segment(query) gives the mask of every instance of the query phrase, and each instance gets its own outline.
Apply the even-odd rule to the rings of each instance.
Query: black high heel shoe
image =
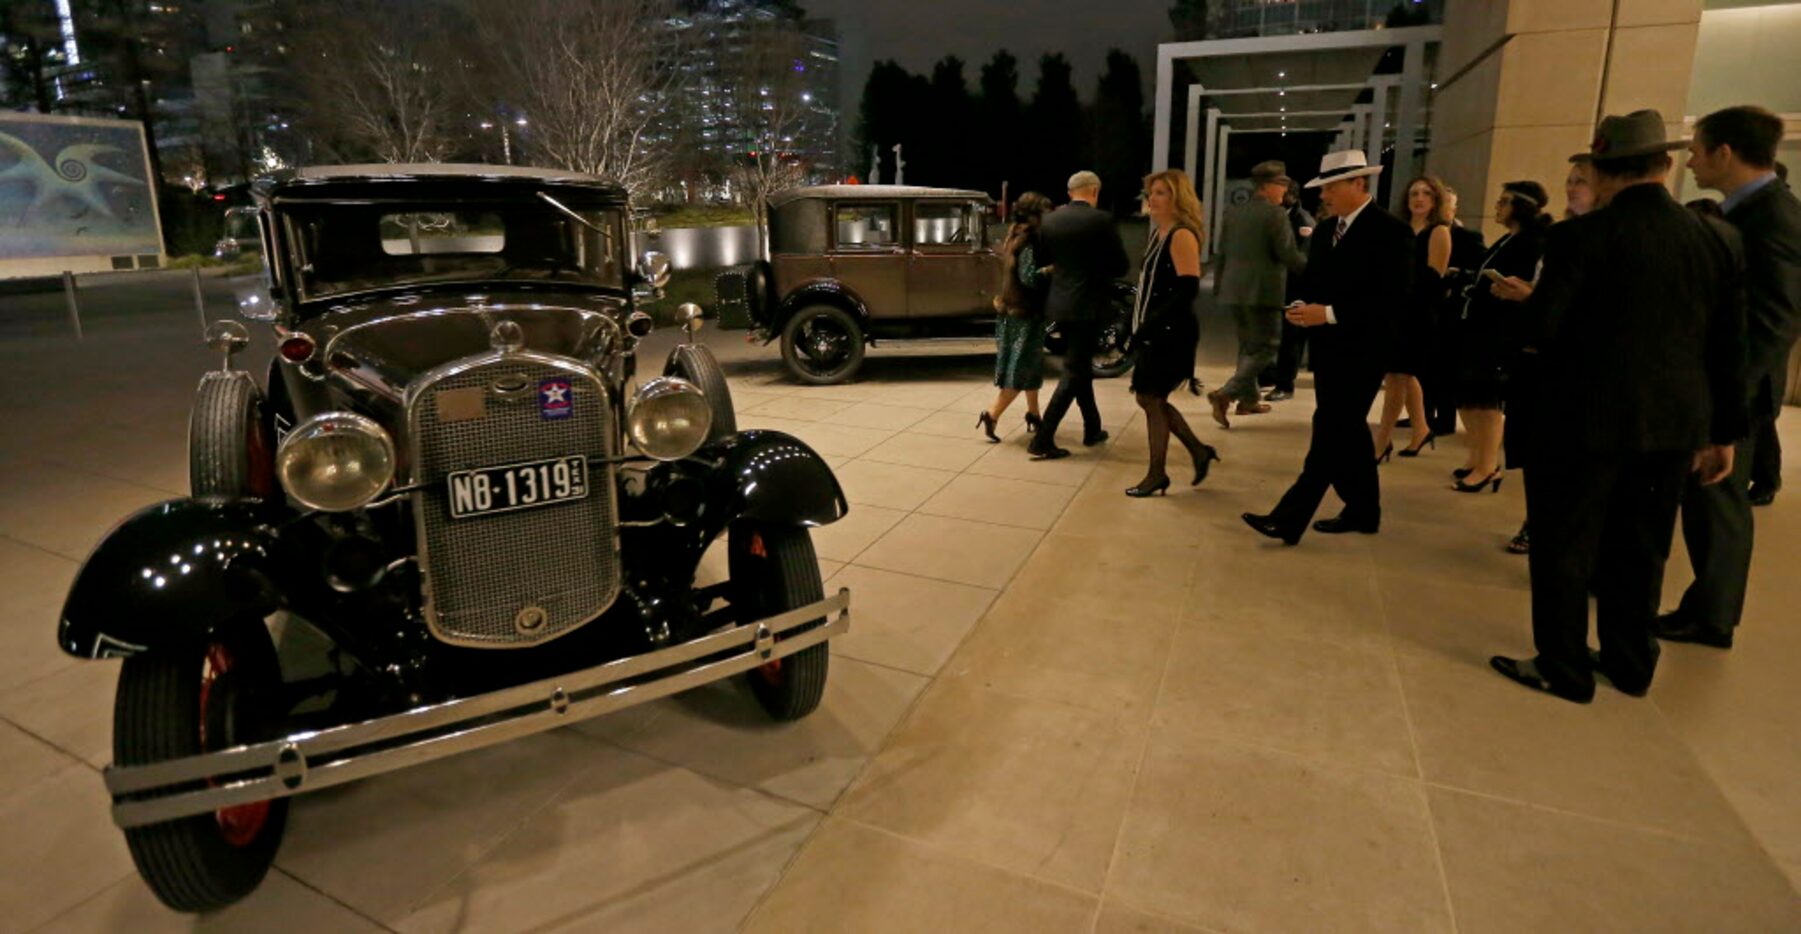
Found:
[[[996,422],[993,416],[987,411],[982,411],[978,417],[978,425],[983,431],[990,443],[1000,443],[1001,439],[996,433]]]
[[[1461,480],[1467,477],[1473,472],[1471,468],[1457,468],[1452,471],[1451,474],[1455,480]]]
[[[1221,460],[1216,447],[1197,441],[1197,447],[1189,447],[1188,451],[1195,464],[1195,477],[1190,486],[1198,485],[1206,479],[1210,471],[1210,463]]]
[[[1401,457],[1411,458],[1419,456],[1424,448],[1429,446],[1435,449],[1436,445],[1436,435],[1429,432],[1419,444],[1409,447],[1398,452]]]
[[[1503,478],[1503,471],[1498,469],[1473,485],[1466,484],[1460,480],[1454,481],[1453,490],[1462,493],[1475,493],[1482,492],[1486,486],[1490,492],[1498,492]]]
[[[1391,441],[1380,455],[1376,457],[1375,462],[1377,465],[1381,465],[1389,461],[1391,456],[1394,452],[1394,446]]]
[[[1040,415],[1034,412],[1028,412],[1025,417],[1025,425],[1028,433],[1036,433],[1042,422]]]
[[[1166,476],[1148,486],[1141,483],[1124,491],[1127,496],[1135,498],[1145,498],[1153,495],[1165,493],[1170,485],[1170,479]]]

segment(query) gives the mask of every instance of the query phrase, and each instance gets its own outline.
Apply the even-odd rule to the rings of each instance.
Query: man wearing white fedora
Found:
[[[1383,167],[1369,164],[1362,150],[1346,150],[1326,154],[1319,175],[1305,187],[1318,188],[1334,219],[1313,235],[1299,302],[1286,310],[1287,321],[1308,328],[1314,363],[1316,402],[1310,446],[1300,476],[1268,515],[1245,513],[1242,519],[1259,533],[1292,545],[1299,542],[1329,486],[1345,504],[1340,515],[1311,524],[1319,533],[1377,533],[1380,523],[1380,494],[1367,417],[1383,379],[1394,338],[1393,314],[1404,306],[1411,291],[1413,236],[1410,226],[1372,203],[1372,180]]]

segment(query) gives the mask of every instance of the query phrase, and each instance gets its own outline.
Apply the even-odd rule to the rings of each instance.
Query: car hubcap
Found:
[[[820,319],[808,323],[804,329],[800,343],[807,357],[814,363],[816,368],[822,370],[834,368],[848,355],[848,336],[827,321]]]

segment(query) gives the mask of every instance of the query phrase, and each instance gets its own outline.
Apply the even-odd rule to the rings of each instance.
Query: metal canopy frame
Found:
[[[1227,150],[1232,133],[1337,132],[1331,149],[1374,148],[1378,157],[1391,128],[1397,144],[1395,175],[1405,178],[1417,173],[1415,150],[1423,123],[1426,46],[1441,40],[1442,26],[1428,26],[1159,44],[1154,115],[1153,172],[1169,168],[1175,62],[1198,59],[1403,46],[1403,67],[1400,75],[1373,75],[1364,82],[1210,89],[1197,82],[1187,87],[1187,131],[1184,143],[1184,165],[1191,178],[1199,177],[1210,229],[1215,229],[1223,212]],[[1267,120],[1269,113],[1227,114],[1216,107],[1202,108],[1202,98],[1232,95],[1360,90],[1366,87],[1374,92],[1370,103],[1354,103],[1342,111],[1277,111],[1274,116],[1314,117],[1341,114],[1344,118],[1336,128],[1312,126],[1234,128],[1233,120]],[[1390,207],[1397,205],[1402,194],[1390,188]],[[1206,141],[1205,164],[1201,163],[1203,137]],[[1390,102],[1391,91],[1397,92],[1398,100]]]

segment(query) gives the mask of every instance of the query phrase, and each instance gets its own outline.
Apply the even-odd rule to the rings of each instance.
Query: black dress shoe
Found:
[[[1768,506],[1772,504],[1778,490],[1774,487],[1766,487],[1761,485],[1749,491],[1749,500],[1752,506]]]
[[[1269,402],[1274,402],[1287,401],[1293,398],[1293,390],[1274,389],[1265,396],[1265,400]]]
[[[1314,530],[1323,534],[1339,534],[1355,532],[1365,534],[1376,534],[1379,529],[1379,520],[1358,520],[1350,519],[1342,516],[1319,520],[1313,523]]]
[[[1053,443],[1041,446],[1035,442],[1027,447],[1027,452],[1033,460],[1052,460],[1069,457],[1071,453],[1068,449],[1057,447]],[[1038,434],[1037,438],[1045,438],[1044,434]]]
[[[1593,685],[1588,686],[1586,692],[1571,688],[1560,688],[1552,684],[1540,675],[1533,660],[1495,656],[1490,659],[1491,667],[1506,677],[1526,687],[1576,703],[1589,704],[1593,698]]]
[[[1092,435],[1085,435],[1082,444],[1087,447],[1092,447],[1106,442],[1110,436],[1107,431],[1102,430]]]
[[[1618,679],[1606,671],[1602,664],[1601,654],[1598,650],[1590,649],[1589,656],[1592,669],[1608,679],[1609,683],[1617,690],[1630,696],[1643,698],[1648,694],[1649,682],[1640,685],[1634,682]]]
[[[1716,628],[1688,620],[1675,612],[1660,615],[1653,626],[1654,636],[1665,641],[1698,644],[1723,649],[1731,649],[1733,642],[1732,632],[1722,632]]]
[[[1284,544],[1292,546],[1298,543],[1301,536],[1300,532],[1287,530],[1271,516],[1248,513],[1244,513],[1241,517],[1246,524],[1258,533],[1270,538],[1281,540]]]

